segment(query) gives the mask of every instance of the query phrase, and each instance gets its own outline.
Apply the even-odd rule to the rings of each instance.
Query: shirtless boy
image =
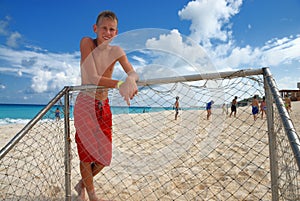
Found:
[[[254,95],[253,99],[252,100],[252,113],[255,121],[257,118],[257,117],[259,110],[259,103],[257,99],[257,95]]]
[[[237,96],[235,96],[235,97],[232,101],[231,106],[231,110],[230,117],[231,117],[233,113],[235,118],[236,117],[237,107],[236,108],[237,102]]]
[[[179,113],[179,95],[178,97],[177,95],[176,100],[174,104],[175,112],[175,119],[176,121]]]
[[[104,11],[99,14],[96,23],[92,27],[97,36],[96,39],[85,37],[80,41],[81,63],[81,81],[82,85],[91,85],[100,86],[105,88],[98,89],[93,92],[80,92],[77,97],[74,112],[74,122],[76,130],[75,141],[76,139],[78,153],[80,161],[80,167],[81,179],[75,187],[75,189],[78,193],[78,198],[85,201],[85,190],[86,190],[90,201],[98,201],[99,199],[95,192],[93,181],[94,176],[98,174],[104,167],[110,165],[112,154],[112,117],[108,97],[108,88],[118,88],[121,95],[129,106],[131,100],[138,91],[136,83],[138,80],[138,75],[134,70],[123,50],[117,46],[111,46],[109,43],[118,32],[117,26],[118,22],[117,16],[112,11]],[[120,62],[123,69],[127,74],[125,82],[111,79],[115,63]]]

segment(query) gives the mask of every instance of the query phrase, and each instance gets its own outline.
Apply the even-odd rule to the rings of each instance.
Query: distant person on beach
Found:
[[[228,115],[228,111],[227,104],[224,103],[222,106],[222,114],[224,114]]]
[[[96,201],[100,200],[96,194],[93,179],[104,167],[110,165],[112,156],[112,115],[108,98],[108,88],[118,88],[120,94],[129,105],[132,98],[137,94],[138,90],[136,82],[138,81],[139,77],[128,60],[127,56],[121,47],[117,46],[113,46],[109,44],[118,32],[118,20],[116,14],[110,11],[103,11],[98,16],[96,22],[93,26],[93,30],[97,37],[93,39],[89,37],[82,37],[80,44],[80,48],[81,58],[80,62],[81,74],[81,85],[87,85],[102,86],[92,91],[85,90],[79,93],[77,97],[74,109],[74,124],[76,129],[75,140],[77,144],[77,148],[80,161],[80,167],[81,179],[75,187],[79,200],[86,200],[85,195],[86,190],[90,201]],[[121,81],[112,79],[113,70],[116,62],[119,62],[123,69],[127,74],[126,81]]]
[[[179,98],[177,95],[176,100],[174,104],[175,112],[175,119],[176,121],[179,113]]]
[[[264,113],[266,117],[266,112],[267,106],[266,105],[265,98],[264,96],[260,104],[260,106],[261,117],[263,120]]]
[[[211,112],[212,106],[214,103],[214,101],[212,100],[206,104],[207,118],[207,120],[209,120],[212,113]]]
[[[57,107],[55,111],[55,115],[56,121],[59,121],[60,119],[60,111],[58,107]]]
[[[254,95],[253,99],[252,100],[252,105],[251,103],[252,107],[252,113],[255,121],[257,118],[257,117],[259,110],[259,103],[257,99],[257,95]]]
[[[291,111],[291,99],[287,96],[289,95],[285,95],[284,103],[287,111],[289,114]]]
[[[231,110],[230,117],[231,117],[233,113],[235,118],[236,117],[237,107],[237,98],[239,97],[235,96],[231,103]]]

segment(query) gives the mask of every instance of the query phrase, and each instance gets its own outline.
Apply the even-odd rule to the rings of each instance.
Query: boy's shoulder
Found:
[[[93,39],[91,37],[85,36],[86,37],[82,37],[81,42],[85,42],[90,41],[88,42],[93,42]]]
[[[125,53],[123,49],[119,46],[113,45],[111,45],[109,46],[110,54],[116,58],[118,58],[124,55],[125,55]]]
[[[110,45],[110,48],[115,51],[123,51],[123,50],[120,46],[114,45]]]
[[[94,44],[94,42],[92,38],[88,37],[83,37],[80,42],[80,45],[81,47],[86,46],[90,46]]]

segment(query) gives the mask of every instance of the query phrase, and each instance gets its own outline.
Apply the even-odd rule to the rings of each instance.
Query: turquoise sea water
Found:
[[[45,106],[46,105],[42,105],[20,104],[0,104],[0,125],[8,124],[23,123],[27,123],[39,113]],[[127,107],[111,106],[111,108],[113,115],[116,114],[136,113],[155,112],[166,110],[173,110],[173,108],[171,107],[163,107],[165,108],[159,107]],[[63,108],[59,106],[53,106],[49,112],[45,115],[44,119],[55,120],[55,111],[57,107],[59,108],[62,113],[63,109]],[[70,118],[73,118],[73,107],[71,107],[70,116]]]
[[[45,106],[46,105],[37,105],[17,104],[0,104],[0,125],[6,124],[21,123],[26,123],[37,115]],[[54,112],[53,114],[53,119],[54,117]]]

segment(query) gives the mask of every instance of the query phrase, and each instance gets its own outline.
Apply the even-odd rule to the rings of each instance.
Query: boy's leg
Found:
[[[97,198],[95,192],[93,181],[93,177],[99,173],[104,167],[103,165],[96,163],[92,163],[92,164],[88,162],[80,162],[80,170],[82,178],[82,181],[87,191],[90,200],[97,200]],[[79,183],[81,183],[80,181]]]
[[[85,188],[82,180],[80,180],[76,185],[74,189],[75,189],[78,194],[78,200],[83,200],[81,201],[85,200]]]
[[[85,183],[84,185],[83,180],[80,180],[76,186],[75,185],[75,190],[76,190],[78,194],[80,199],[83,200],[85,200]],[[88,164],[91,166],[92,172],[93,177],[99,173],[104,167],[104,166],[100,164],[92,163],[93,164]]]
[[[101,164],[97,163],[94,163],[90,166],[92,167],[92,171],[93,177],[99,173],[105,166]]]
[[[91,163],[87,162],[82,162],[81,160],[80,165],[80,170],[82,178],[82,180],[87,191],[89,196],[89,198],[94,197],[91,199],[96,200],[95,192],[94,188],[93,179],[93,174],[92,167]]]
[[[93,179],[91,163],[87,162],[82,162],[81,160],[80,165],[80,171],[82,178],[82,180],[86,189],[89,190],[93,189],[94,188],[93,183]]]
[[[207,119],[208,121],[211,115],[211,110],[207,110]]]

